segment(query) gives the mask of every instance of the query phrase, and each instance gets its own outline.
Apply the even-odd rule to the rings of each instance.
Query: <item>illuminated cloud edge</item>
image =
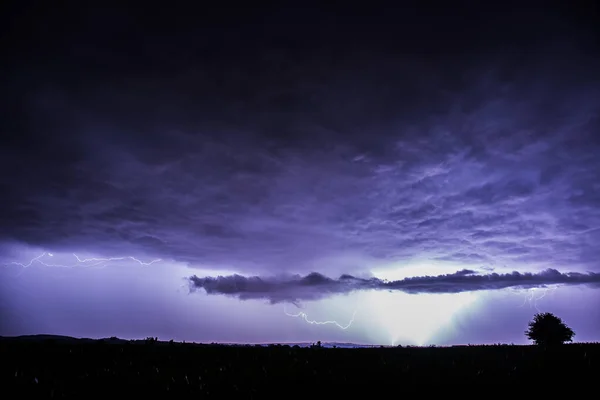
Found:
[[[473,270],[464,269],[454,273],[434,276],[409,277],[400,280],[390,281],[374,278],[365,279],[345,274],[336,279],[330,278],[316,272],[304,276],[296,275],[264,277],[235,275],[211,277],[199,277],[195,275],[189,278],[191,291],[202,289],[208,294],[232,296],[241,300],[258,299],[265,299],[273,304],[285,302],[294,303],[301,301],[316,300],[338,294],[347,294],[354,291],[375,290],[399,291],[411,294],[432,293],[454,293],[512,288],[525,288],[544,287],[548,285],[591,285],[600,288],[600,273],[582,273],[572,272],[562,273],[554,269],[547,269],[539,273],[517,272],[502,274],[495,273],[479,275]]]

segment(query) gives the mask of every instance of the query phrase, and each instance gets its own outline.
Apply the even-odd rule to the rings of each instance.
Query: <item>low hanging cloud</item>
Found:
[[[189,278],[191,290],[203,289],[208,295],[223,295],[236,297],[241,300],[260,299],[269,300],[272,304],[285,302],[294,303],[302,301],[316,300],[338,294],[346,294],[354,291],[371,290],[393,290],[411,294],[432,293],[454,293],[512,288],[524,288],[545,287],[549,285],[600,285],[600,273],[580,273],[574,272],[562,273],[554,269],[547,269],[538,273],[527,273],[515,272],[502,274],[494,273],[481,275],[472,270],[464,269],[454,273],[432,276],[409,277],[400,280],[390,281],[374,278],[360,278],[350,275],[342,275],[336,280],[315,272],[303,276],[297,275],[285,277],[261,277],[255,276],[247,277],[236,275],[200,278],[195,275]]]

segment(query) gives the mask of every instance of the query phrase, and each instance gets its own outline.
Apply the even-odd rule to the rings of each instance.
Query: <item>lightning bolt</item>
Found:
[[[559,287],[545,287],[543,288],[537,288],[531,289],[526,292],[528,292],[523,303],[518,307],[524,307],[528,302],[531,308],[536,308],[537,312],[541,312],[540,308],[538,307],[538,303],[541,299],[545,298],[548,294],[550,292],[554,293]]]
[[[41,264],[46,267],[65,268],[73,268],[82,267],[89,268],[99,266],[102,268],[111,262],[129,260],[136,262],[142,266],[149,266],[155,263],[162,261],[161,259],[155,259],[149,262],[142,261],[132,256],[100,258],[80,258],[77,254],[72,253],[76,260],[75,263],[68,265],[51,263],[45,260],[54,257],[54,254],[49,252],[45,252],[40,255],[33,258],[28,263],[12,262],[8,265],[16,265],[22,268],[24,270],[17,276],[20,276],[24,271],[35,263]]]
[[[334,320],[320,321],[310,320],[305,312],[300,312],[296,314],[288,313],[284,307],[284,312],[287,316],[297,318],[301,318],[307,323],[313,325],[334,325],[343,330],[347,330],[354,322],[356,314],[355,310],[349,322],[345,325],[343,325]]]
[[[158,262],[162,261],[162,259],[155,259],[149,262],[144,262],[132,256],[119,257],[103,258],[94,258],[82,259],[78,257],[74,252],[73,255],[79,263],[94,262],[102,262],[119,261],[128,259],[136,262],[143,266],[148,266]]]

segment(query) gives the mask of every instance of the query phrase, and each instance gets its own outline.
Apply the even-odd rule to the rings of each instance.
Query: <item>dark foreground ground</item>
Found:
[[[512,384],[535,386],[545,391],[567,386],[581,389],[595,385],[600,378],[600,344],[569,344],[558,349],[546,350],[532,346],[478,346],[435,348],[366,348],[360,349],[324,348],[301,348],[277,345],[268,347],[202,345],[178,343],[110,340],[100,341],[65,339],[0,338],[0,376],[2,392],[15,394],[4,398],[49,397],[73,397],[80,398],[130,395],[159,397],[185,395],[199,395],[204,398],[225,398],[256,399],[271,395],[281,398],[308,395],[321,398],[330,397],[357,396],[361,393],[382,394],[395,397],[414,389],[423,394],[445,390],[476,390],[480,383],[503,389]]]

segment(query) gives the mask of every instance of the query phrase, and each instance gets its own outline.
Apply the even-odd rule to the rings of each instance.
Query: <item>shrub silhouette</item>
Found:
[[[156,343],[158,342],[158,338],[156,337],[147,337],[145,340],[145,344],[151,345]]]
[[[547,346],[553,346],[562,344],[565,342],[571,342],[575,334],[573,330],[566,325],[560,318],[551,313],[537,313],[529,324],[529,328],[525,333],[528,338],[538,345]]]

